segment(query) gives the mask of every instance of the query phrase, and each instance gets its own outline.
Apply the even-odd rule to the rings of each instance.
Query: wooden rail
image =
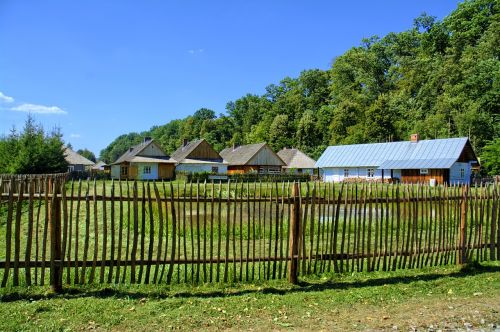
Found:
[[[500,258],[500,202],[498,187],[494,185],[477,187],[405,185],[383,184],[277,183],[228,183],[114,182],[69,182],[61,176],[40,181],[27,178],[17,182],[15,187],[8,181],[0,181],[0,226],[5,237],[5,250],[0,253],[1,286],[43,285],[49,283],[56,292],[66,284],[119,283],[178,283],[223,282],[286,278],[292,283],[297,283],[300,276],[317,273],[407,269],[449,264],[464,264],[471,261],[496,260]]]

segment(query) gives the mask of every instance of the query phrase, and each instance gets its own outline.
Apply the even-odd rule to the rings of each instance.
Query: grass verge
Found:
[[[300,285],[292,286],[283,281],[273,281],[254,284],[208,285],[197,287],[188,285],[164,286],[97,286],[75,287],[67,289],[64,294],[52,294],[44,287],[0,289],[0,330],[85,330],[89,329],[110,330],[196,330],[200,329],[297,330],[432,329],[460,329],[475,328],[493,330],[500,324],[500,262],[494,262],[460,268],[455,266],[388,272],[341,274],[328,274],[303,279]]]

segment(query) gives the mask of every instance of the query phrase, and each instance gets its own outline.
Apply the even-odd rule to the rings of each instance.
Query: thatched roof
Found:
[[[284,148],[277,153],[278,155],[286,164],[284,168],[307,169],[314,168],[316,161],[314,160],[298,149],[294,148]]]
[[[69,165],[84,165],[89,166],[94,165],[94,162],[82,156],[74,151],[70,148],[66,147],[64,151],[65,158]]]

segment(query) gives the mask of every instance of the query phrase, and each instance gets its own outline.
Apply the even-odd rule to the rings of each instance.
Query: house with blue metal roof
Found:
[[[413,134],[410,141],[334,146],[328,147],[317,161],[315,167],[320,168],[324,181],[330,182],[353,181],[362,180],[371,181],[415,183],[449,183],[466,184],[470,183],[472,166],[478,164],[478,160],[471,146],[469,139],[465,137],[444,139],[420,140],[417,134]]]

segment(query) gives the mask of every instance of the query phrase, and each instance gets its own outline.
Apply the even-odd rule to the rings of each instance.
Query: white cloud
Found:
[[[1,92],[0,93],[0,102],[10,103],[14,102],[14,98],[11,97],[6,95]]]
[[[12,107],[11,110],[14,111],[33,113],[40,114],[67,114],[67,112],[56,106],[48,106],[32,104],[25,103],[15,107]]]
[[[70,138],[79,138],[82,136],[79,134],[72,133],[71,135],[70,133]]]
[[[192,49],[188,50],[188,53],[192,55],[202,53],[204,52],[204,49],[200,48],[201,49]]]

